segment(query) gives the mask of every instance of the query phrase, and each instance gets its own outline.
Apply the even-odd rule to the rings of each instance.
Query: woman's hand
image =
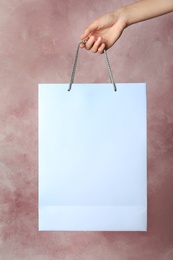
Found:
[[[80,46],[81,48],[85,48],[86,50],[90,50],[94,53],[98,52],[100,54],[104,52],[104,49],[107,49],[111,47],[118,39],[121,35],[124,29],[126,28],[127,24],[124,18],[122,18],[119,11],[115,11],[104,15],[97,19],[85,29],[84,33],[80,36],[81,40],[87,40],[86,44],[81,44]]]
[[[96,52],[103,53],[104,49],[108,49],[118,40],[121,35],[123,31],[127,26],[159,16],[173,11],[173,0],[142,0],[123,7],[110,13],[104,15],[97,19],[86,28],[83,34],[80,38],[83,40],[87,40],[86,44],[81,44],[80,47],[93,52],[96,53]]]

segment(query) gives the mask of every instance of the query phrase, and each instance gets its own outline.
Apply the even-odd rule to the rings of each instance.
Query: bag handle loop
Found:
[[[73,63],[71,75],[70,80],[68,91],[70,91],[72,87],[72,85],[74,81],[75,73],[77,64],[78,56],[80,45],[81,43],[85,43],[84,44],[88,41],[85,40],[83,41],[82,41],[78,43],[74,59],[74,63]],[[109,61],[106,50],[104,48],[104,53],[107,66],[109,74],[110,80],[113,85],[114,91],[117,91],[116,85],[114,81],[112,72]]]

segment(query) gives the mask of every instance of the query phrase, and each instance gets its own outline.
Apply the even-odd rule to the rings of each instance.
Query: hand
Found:
[[[111,47],[118,39],[121,35],[124,29],[126,28],[127,24],[125,20],[126,19],[123,19],[118,11],[116,11],[104,15],[99,18],[89,25],[85,30],[83,34],[80,38],[82,40],[87,40],[87,44],[81,44],[80,46],[81,48],[85,48],[86,50],[90,50],[94,53],[98,52],[98,53],[102,54],[104,51],[104,49],[107,49]]]
[[[127,26],[159,16],[173,11],[173,0],[142,0],[123,7],[110,13],[104,15],[94,21],[93,23],[88,26],[81,37],[80,36],[81,40],[87,40],[86,44],[81,44],[80,47],[85,49],[90,50],[95,53],[98,52],[103,54],[104,50],[109,48],[118,40],[121,35],[123,31]]]

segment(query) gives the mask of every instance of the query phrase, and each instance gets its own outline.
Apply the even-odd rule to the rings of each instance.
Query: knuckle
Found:
[[[97,49],[91,49],[92,52],[95,53],[97,52]]]
[[[85,48],[87,49],[85,50],[90,50],[91,48],[92,47],[88,44],[86,44]]]
[[[101,54],[103,54],[103,50],[102,49],[98,49],[98,53]]]

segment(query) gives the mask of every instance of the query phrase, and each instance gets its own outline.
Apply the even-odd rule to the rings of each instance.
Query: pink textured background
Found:
[[[114,47],[108,52],[114,76],[117,82],[147,82],[148,110],[148,232],[122,232],[38,232],[38,156],[37,151],[38,147],[37,102],[37,86],[39,82],[68,83],[75,49],[82,31],[95,18],[109,11],[131,2],[130,0],[118,1],[109,0],[105,1],[93,0],[80,1],[76,0],[0,0],[0,259],[5,260],[27,259],[46,260],[56,259],[61,260],[148,260],[173,260],[173,254],[173,13],[168,15],[129,27]],[[104,56],[81,51],[79,64],[75,82],[109,82]]]

